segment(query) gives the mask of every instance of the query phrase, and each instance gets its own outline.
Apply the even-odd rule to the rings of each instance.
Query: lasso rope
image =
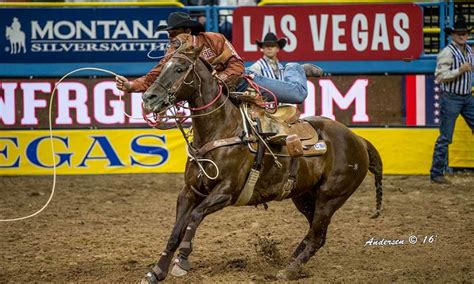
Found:
[[[0,219],[0,222],[10,222],[23,220],[34,217],[43,211],[50,203],[54,195],[56,186],[56,180],[57,172],[56,174],[55,153],[53,140],[52,129],[52,104],[54,96],[56,92],[57,86],[66,78],[72,74],[82,71],[87,70],[97,71],[104,72],[110,74],[114,76],[119,76],[115,72],[108,70],[100,68],[92,67],[82,67],[84,68],[79,68],[72,71],[63,76],[56,84],[51,94],[49,110],[49,126],[51,149],[52,153],[53,169],[53,183],[50,196],[44,206],[35,212],[29,215],[21,217],[8,219]],[[147,54],[148,57],[154,59],[160,59],[167,56],[165,55],[158,57],[152,57],[150,54],[158,48],[150,50]],[[179,45],[177,48],[170,56],[172,56],[178,52],[183,46],[183,42],[179,41]],[[124,111],[123,113],[130,118],[134,118],[139,119],[144,118],[148,123],[147,117],[134,117],[130,115]],[[121,102],[123,94],[119,96]]]
[[[100,68],[92,67],[84,67],[73,70],[65,75],[56,83],[50,98],[50,102],[48,114],[49,114],[49,123],[50,141],[53,165],[53,182],[51,192],[49,197],[46,203],[40,209],[33,213],[29,215],[16,218],[4,219],[0,219],[0,222],[10,222],[19,221],[31,218],[39,214],[47,208],[51,201],[54,195],[56,187],[57,173],[56,165],[55,160],[55,152],[53,140],[52,117],[52,104],[58,85],[65,79],[69,76],[75,73],[82,71],[88,70],[104,72],[110,74],[114,76],[119,76],[115,72],[108,70]],[[128,117],[132,118],[140,119],[144,117],[134,117],[124,111],[123,113]],[[118,97],[121,102],[123,94]],[[221,106],[217,107],[220,108]]]
[[[34,217],[43,211],[50,203],[54,195],[56,186],[56,182],[57,172],[56,174],[55,152],[53,140],[52,121],[52,103],[58,86],[64,79],[72,74],[82,71],[86,70],[90,70],[104,72],[118,77],[118,74],[106,69],[91,67],[85,67],[83,68],[76,69],[68,73],[61,78],[56,84],[51,95],[49,109],[49,123],[50,141],[52,154],[53,168],[53,183],[51,192],[49,198],[42,208],[31,214],[26,216],[16,218],[6,219],[0,219],[0,222],[10,222],[23,220]],[[130,118],[135,118],[128,114],[124,111],[125,115]],[[119,98],[122,100],[123,93]]]
[[[52,117],[52,103],[58,86],[64,79],[73,74],[81,71],[88,70],[104,72],[115,76],[119,76],[115,72],[101,68],[91,67],[84,67],[73,70],[65,75],[56,83],[52,93],[51,94],[50,102],[48,114],[49,120],[49,125],[51,152],[53,164],[53,182],[50,195],[47,201],[42,208],[31,214],[26,216],[16,218],[4,219],[0,219],[0,222],[10,222],[19,221],[31,218],[39,214],[47,208],[51,201],[54,195],[56,186],[57,174],[55,159],[55,152],[53,140]],[[213,161],[208,159],[199,159],[191,155],[186,148],[188,156],[191,160],[195,160],[205,175],[210,179],[216,179],[219,174],[219,169]],[[207,113],[184,116],[175,115],[169,116],[164,115],[164,117],[177,119],[182,118],[186,119],[187,118],[198,117],[208,115],[216,111],[225,105],[228,98],[227,96],[223,103],[213,110]],[[216,174],[213,178],[207,174],[200,162],[210,162],[216,169]],[[124,111],[123,113],[130,118],[140,119],[143,118],[149,125],[151,121],[145,116],[143,117],[134,117]],[[150,53],[156,49],[156,48],[148,52],[147,57],[154,59],[159,59],[167,56],[166,54],[160,57],[151,57]],[[174,52],[169,56],[172,56],[178,52],[183,46],[183,42],[179,41],[180,44]],[[216,76],[218,80],[222,81],[225,86],[225,82]],[[118,97],[121,102],[123,94]],[[218,99],[216,98],[211,104],[215,103]],[[275,101],[276,103],[276,98],[271,91],[270,93],[275,97]],[[223,92],[221,88],[219,92]]]

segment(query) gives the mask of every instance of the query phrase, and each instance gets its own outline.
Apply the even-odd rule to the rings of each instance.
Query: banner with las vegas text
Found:
[[[50,131],[42,130],[0,131],[0,175],[44,175],[53,173],[53,165],[57,166],[57,174],[107,174],[130,173],[176,173],[183,172],[187,157],[185,149],[185,143],[179,130],[158,131],[154,129],[118,130],[54,130],[52,134],[54,150],[53,156],[51,145]]]
[[[247,61],[255,61],[262,56],[255,40],[262,40],[266,33],[271,32],[287,39],[287,44],[279,54],[280,60],[287,61],[357,60],[410,60],[418,58],[421,54],[423,49],[423,17],[421,8],[413,3],[408,4],[369,4],[276,6],[262,7],[242,7],[235,10],[233,16],[233,43],[238,53]]]
[[[142,129],[136,130],[128,129],[108,130],[57,130],[53,132],[53,143],[55,149],[54,162],[58,175],[81,174],[112,174],[135,173],[183,173],[187,157],[185,149],[186,145],[178,130],[159,131],[151,129]],[[355,133],[367,139],[373,143],[380,153],[383,161],[385,174],[428,174],[431,161],[434,142],[439,132],[432,128],[417,129],[409,128],[353,128]],[[47,175],[53,175],[53,163],[49,132],[42,130],[31,130],[13,131],[0,131],[0,176]],[[450,149],[450,167],[474,167],[474,152],[472,148],[473,136],[465,125],[463,132],[459,132],[459,122],[463,122],[458,119],[457,131]]]

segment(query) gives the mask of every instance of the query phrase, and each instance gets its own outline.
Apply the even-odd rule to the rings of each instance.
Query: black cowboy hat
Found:
[[[468,33],[473,29],[469,27],[468,27],[466,22],[464,18],[462,16],[460,19],[459,17],[455,23],[454,23],[453,27],[446,27],[444,30],[447,35],[449,35],[453,33]]]
[[[287,42],[288,41],[284,38],[282,38],[278,39],[276,35],[274,33],[270,32],[266,34],[263,40],[263,41],[256,40],[256,44],[261,48],[262,48],[264,44],[278,44],[281,50],[286,44]]]
[[[189,14],[182,12],[174,12],[169,14],[167,22],[167,25],[161,25],[156,28],[156,31],[160,31],[164,30],[167,31],[172,29],[181,28],[187,28],[191,29],[191,33],[194,35],[204,31],[204,26],[200,23],[197,21],[191,19]]]

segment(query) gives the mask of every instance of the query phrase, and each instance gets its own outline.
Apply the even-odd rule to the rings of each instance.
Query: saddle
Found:
[[[318,132],[306,121],[299,119],[301,113],[296,106],[285,104],[279,105],[276,113],[271,113],[262,107],[261,100],[258,95],[251,93],[255,90],[249,89],[238,98],[245,103],[243,108],[249,121],[248,122],[258,126],[258,134],[264,138],[276,154],[282,156],[290,156],[294,157],[303,156],[315,156],[325,154],[327,150],[326,143],[320,139]]]
[[[249,138],[249,146],[256,154],[256,159],[242,190],[234,205],[239,206],[247,205],[254,193],[255,186],[261,174],[262,159],[267,148],[273,156],[290,157],[290,161],[287,181],[283,184],[281,189],[274,200],[281,201],[288,197],[296,187],[297,173],[299,161],[299,157],[320,156],[325,154],[327,150],[326,142],[321,138],[318,132],[306,121],[299,119],[301,113],[294,105],[279,105],[276,112],[269,112],[265,107],[263,99],[255,90],[249,88],[244,93],[233,97],[241,102],[240,107],[247,133],[258,136],[252,143]]]

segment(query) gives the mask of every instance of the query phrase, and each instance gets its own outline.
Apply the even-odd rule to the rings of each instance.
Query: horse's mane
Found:
[[[193,36],[189,34],[181,34],[176,37],[175,42],[179,42],[179,45],[176,52],[178,52],[188,57],[192,57],[196,58],[196,55],[201,52],[201,49],[197,49],[194,45],[193,38]],[[215,70],[214,69],[210,63],[200,56],[197,56],[204,64],[210,73],[211,73]]]
[[[211,73],[215,70],[214,69],[210,63],[206,60],[200,56],[199,58],[204,64],[210,73]]]
[[[230,91],[225,83],[223,86],[223,91],[225,95],[229,96],[231,102],[236,106],[238,106],[241,102],[241,100],[237,100],[236,97],[235,97],[231,95],[231,89]],[[187,46],[183,45],[183,47],[178,52],[188,57],[195,52],[200,52],[196,50],[195,50],[193,46]],[[198,60],[200,60],[209,72],[210,73],[214,72],[215,70],[211,64],[205,59],[201,56],[198,56]]]

